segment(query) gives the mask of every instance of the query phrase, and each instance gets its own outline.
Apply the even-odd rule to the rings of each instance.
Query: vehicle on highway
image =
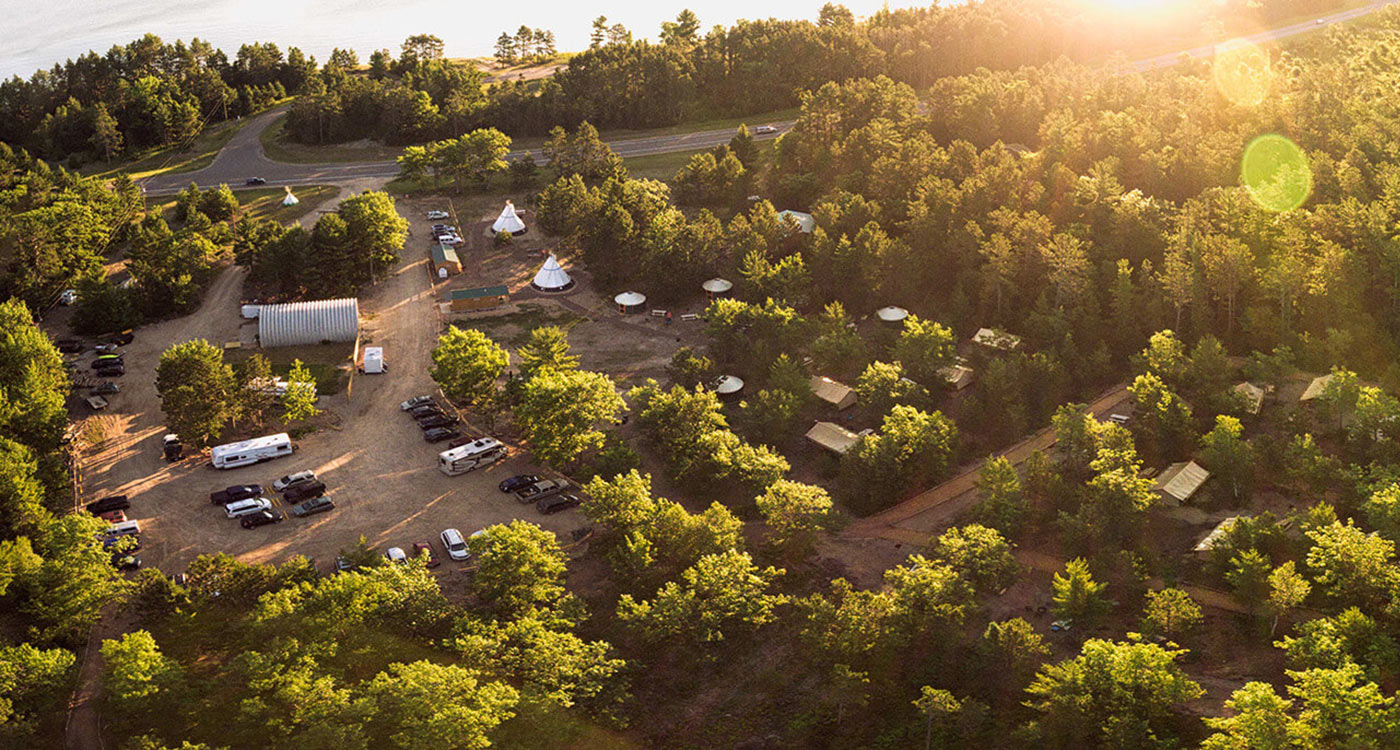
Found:
[[[435,554],[429,541],[418,542],[413,544],[413,554],[415,559],[421,557],[426,557],[425,567],[430,568],[434,568],[440,565],[441,561]]]
[[[328,497],[322,495],[305,501],[291,507],[290,510],[292,514],[298,517],[304,517],[331,510],[335,508],[334,502]]]
[[[424,440],[430,443],[434,443],[458,437],[460,434],[457,430],[444,427],[436,427],[425,430],[424,435]]]
[[[211,451],[211,462],[215,468],[230,469],[242,467],[292,454],[294,449],[288,433],[277,434],[216,446]]]
[[[459,530],[455,528],[448,528],[441,532],[440,537],[443,545],[451,559],[458,561],[467,560],[470,556],[466,542]]]
[[[224,508],[228,518],[234,519],[255,514],[272,508],[271,501],[265,498],[249,498],[231,503]]]
[[[402,411],[409,411],[417,407],[427,404],[434,404],[433,396],[427,395],[419,395],[411,398],[405,401],[401,402],[400,407]]]
[[[407,563],[408,559],[407,555],[403,549],[399,547],[391,547],[386,550],[385,555],[386,559],[395,563]]]
[[[94,411],[98,411],[106,409],[109,404],[107,400],[100,396],[92,396],[85,399],[85,401],[89,408]]]
[[[313,470],[303,470],[283,476],[273,482],[272,487],[274,490],[280,492],[295,484],[308,481],[315,480],[316,476]]]
[[[267,181],[262,177],[250,177],[245,180],[245,184],[250,186],[255,185],[265,185]]]
[[[753,132],[756,134],[770,134],[779,132],[777,126],[771,125],[763,125],[755,127]]]
[[[111,382],[103,382],[93,387],[92,394],[100,396],[113,395],[121,392],[118,384]]]
[[[506,447],[498,440],[488,437],[483,437],[439,453],[439,469],[449,476],[455,476],[492,465],[507,457]]]
[[[448,212],[440,210],[431,210],[426,213],[426,218],[429,220],[441,220],[450,218]]]
[[[266,525],[278,523],[284,520],[284,516],[278,511],[274,509],[266,509],[241,518],[240,525],[246,529],[250,529]]]
[[[448,427],[456,424],[460,421],[457,417],[450,415],[440,413],[423,416],[415,419],[420,429],[428,429],[444,427]]]
[[[139,557],[129,554],[125,554],[118,552],[111,555],[111,563],[118,571],[136,570],[141,567],[141,562]]]
[[[81,353],[86,348],[80,340],[76,339],[67,338],[58,340],[54,343],[61,353]]]
[[[96,514],[117,510],[125,510],[131,507],[128,497],[124,495],[119,495],[102,498],[84,506],[89,513]]]
[[[523,487],[515,491],[516,498],[521,504],[535,502],[560,493],[569,487],[566,481],[552,479],[547,479]]]
[[[289,486],[284,492],[284,499],[288,502],[298,502],[324,495],[326,488],[325,483],[318,480],[300,483]]]
[[[511,493],[523,487],[534,484],[543,480],[543,476],[531,474],[522,474],[513,476],[503,480],[498,485],[499,490],[504,493]]]
[[[220,505],[226,505],[232,502],[259,497],[263,494],[263,488],[257,484],[248,484],[230,486],[222,490],[212,492],[210,496],[211,504]]]
[[[577,495],[569,494],[559,494],[552,497],[540,500],[536,504],[536,508],[538,512],[544,515],[549,515],[579,506],[582,501]]]

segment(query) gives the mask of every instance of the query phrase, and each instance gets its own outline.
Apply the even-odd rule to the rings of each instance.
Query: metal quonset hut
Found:
[[[358,332],[358,301],[354,298],[335,299],[261,306],[258,319],[260,344],[264,347],[274,347],[318,344],[324,342],[350,342],[355,340]]]

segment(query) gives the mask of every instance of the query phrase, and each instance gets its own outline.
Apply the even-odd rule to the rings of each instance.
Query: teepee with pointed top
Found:
[[[499,216],[492,226],[493,235],[504,231],[517,236],[526,233],[526,226],[517,214],[512,202],[508,200]]]
[[[299,204],[299,200],[292,192],[291,187],[285,187],[285,195],[281,203],[281,205],[285,207]]]
[[[551,252],[547,259],[532,281],[531,286],[537,290],[545,292],[558,292],[568,290],[574,285],[574,281],[560,265],[555,255]]]

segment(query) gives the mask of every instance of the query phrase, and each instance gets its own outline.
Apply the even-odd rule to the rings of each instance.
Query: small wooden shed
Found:
[[[504,305],[509,302],[508,288],[503,285],[467,289],[453,290],[448,295],[451,310],[455,312],[469,312],[490,309]]]

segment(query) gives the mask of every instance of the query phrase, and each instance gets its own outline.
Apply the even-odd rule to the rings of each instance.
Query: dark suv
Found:
[[[284,501],[293,503],[323,495],[326,489],[324,482],[313,480],[290,485],[284,491]]]
[[[230,503],[250,498],[255,498],[263,495],[263,488],[255,483],[247,485],[239,485],[227,487],[226,489],[214,492],[210,494],[211,503],[217,505],[226,505]]]
[[[437,414],[417,419],[417,422],[421,429],[425,430],[435,428],[449,427],[458,423],[459,419],[453,416],[442,414]]]

